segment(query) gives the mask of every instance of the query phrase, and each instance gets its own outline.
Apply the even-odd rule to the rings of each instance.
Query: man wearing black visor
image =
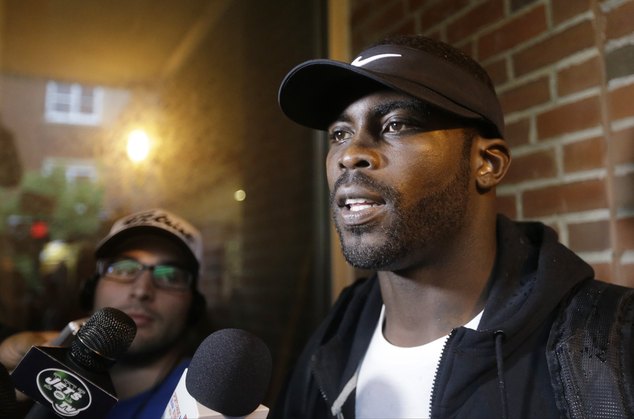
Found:
[[[509,168],[511,157],[504,135],[503,115],[493,85],[484,69],[470,57],[448,45],[422,36],[391,38],[365,50],[349,64],[325,59],[306,61],[290,71],[281,84],[278,98],[282,110],[290,119],[302,125],[327,132],[330,146],[326,161],[332,216],[348,263],[377,273],[346,288],[306,347],[270,416],[274,418],[489,418],[626,417],[634,416],[633,346],[634,290],[596,281],[591,267],[558,241],[555,231],[539,222],[514,222],[496,212],[495,190]]]

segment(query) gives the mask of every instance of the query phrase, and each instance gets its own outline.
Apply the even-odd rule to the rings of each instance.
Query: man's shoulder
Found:
[[[107,418],[114,418],[151,417],[161,417],[180,379],[184,371],[189,364],[190,359],[185,359],[176,364],[165,378],[157,383],[151,388],[130,398],[119,400],[112,410],[108,412]]]
[[[634,397],[630,390],[634,385],[632,370],[634,363],[634,338],[631,332],[634,327],[634,289],[597,280],[587,280],[577,286],[562,305],[552,326],[549,339],[547,357],[557,404],[570,417],[586,417],[585,413],[598,411],[609,404],[618,412],[634,412]]]
[[[589,332],[608,333],[612,329],[634,323],[634,288],[627,287],[594,279],[581,282],[572,290],[562,304],[553,326],[551,337],[566,340],[571,336]]]

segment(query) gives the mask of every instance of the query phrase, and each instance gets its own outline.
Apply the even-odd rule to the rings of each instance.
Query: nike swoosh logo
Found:
[[[394,57],[400,57],[403,55],[399,54],[391,54],[387,53],[389,54],[380,54],[372,56],[369,57],[364,59],[360,56],[359,56],[353,61],[352,61],[351,65],[359,67],[361,67],[369,63],[383,58]]]

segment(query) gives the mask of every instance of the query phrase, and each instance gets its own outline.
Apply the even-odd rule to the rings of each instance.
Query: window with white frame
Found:
[[[92,182],[96,182],[98,177],[98,172],[94,161],[85,159],[69,159],[49,157],[44,159],[42,166],[42,174],[49,175],[57,169],[63,170],[67,183]]]
[[[75,83],[65,83],[49,81],[46,88],[45,113],[45,118],[47,122],[64,124],[83,125],[97,125],[101,123],[103,102],[103,89],[99,87],[91,87],[85,86]]]

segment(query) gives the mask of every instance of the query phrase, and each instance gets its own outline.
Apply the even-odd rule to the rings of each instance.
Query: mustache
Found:
[[[119,309],[125,312],[129,312],[146,315],[151,317],[154,318],[158,317],[158,315],[155,310],[150,309],[150,308],[142,304],[135,304],[131,305],[127,305]]]
[[[354,184],[375,191],[381,195],[386,202],[391,201],[398,201],[399,194],[395,189],[380,182],[379,182],[361,171],[346,171],[336,180],[330,194],[329,200],[331,207],[334,203],[337,192],[342,186]]]

